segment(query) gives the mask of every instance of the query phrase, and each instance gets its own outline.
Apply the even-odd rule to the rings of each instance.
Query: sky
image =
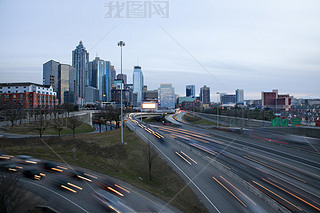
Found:
[[[197,95],[201,86],[208,85],[211,90],[211,101],[216,101],[216,92],[233,94],[236,89],[245,89],[245,99],[259,99],[262,91],[270,91],[278,88],[280,93],[289,94],[299,98],[315,98],[320,96],[320,0],[270,0],[266,1],[248,0],[195,0],[145,1],[110,1],[86,1],[82,0],[70,1],[0,0],[0,41],[1,45],[0,58],[0,82],[29,82],[42,83],[42,65],[51,59],[67,64],[71,64],[72,52],[81,40],[88,51],[92,60],[97,56],[111,62],[120,74],[120,48],[116,45],[121,39],[127,44],[123,49],[123,73],[128,75],[128,81],[132,82],[133,66],[140,65],[144,74],[144,81],[149,90],[157,89],[161,83],[172,83],[177,94],[184,97],[186,84],[195,84]],[[132,17],[140,14],[144,17]],[[121,9],[117,14],[117,9]]]

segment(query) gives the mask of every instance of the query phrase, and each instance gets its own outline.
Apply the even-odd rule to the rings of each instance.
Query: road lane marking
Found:
[[[206,199],[214,208],[217,212],[221,213],[220,211],[212,202],[207,196],[194,182],[183,170],[168,157],[162,150],[151,141],[144,135],[139,131],[140,132],[140,136],[141,134],[146,140],[151,142],[158,151],[170,161],[170,163],[171,163],[186,177],[199,191]],[[164,207],[165,207],[168,205],[166,204]]]
[[[212,158],[208,156],[205,156],[212,161],[216,162],[223,166],[229,170],[231,170],[229,167],[223,164]]]
[[[268,165],[259,161],[246,156],[242,156],[245,158],[259,164],[274,170],[286,175],[298,180],[305,183],[307,182],[303,180],[290,174],[289,174],[278,169]]]

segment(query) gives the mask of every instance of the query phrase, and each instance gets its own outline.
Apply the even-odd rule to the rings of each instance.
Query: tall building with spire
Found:
[[[75,94],[79,104],[83,103],[85,100],[86,92],[86,88],[89,85],[88,72],[89,54],[83,44],[81,40],[78,46],[76,46],[76,49],[72,51],[72,66],[75,67],[76,71],[76,79],[77,89],[76,94]]]
[[[144,79],[143,74],[141,68],[141,66],[134,66],[133,77],[133,93],[136,93],[137,95],[137,106],[140,106],[141,102],[142,104],[143,96]]]

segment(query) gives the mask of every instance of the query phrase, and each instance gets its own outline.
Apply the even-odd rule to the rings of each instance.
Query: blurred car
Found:
[[[65,170],[66,170],[68,169],[55,163],[50,161],[46,161],[48,162],[44,162],[42,165],[42,168],[46,170],[52,171],[63,172]]]
[[[47,175],[44,174],[44,173],[37,169],[27,169],[29,170],[24,170],[23,173],[23,175],[27,177],[32,179],[39,180]]]
[[[8,155],[4,153],[0,152],[0,160],[9,160],[15,156]]]
[[[125,192],[128,193],[130,193],[130,191],[129,191],[123,187],[106,178],[102,179],[98,180],[100,181],[96,181],[97,183],[101,188],[106,190],[110,192],[120,196],[123,197]]]
[[[18,164],[10,163],[5,163],[7,164],[2,164],[0,168],[1,168],[1,171],[16,172],[22,169],[22,167],[17,165]]]
[[[97,177],[95,177],[95,176],[79,170],[73,170],[69,172],[68,175],[70,175],[70,176],[79,180],[86,180],[84,181],[92,182],[92,181],[97,179]]]
[[[101,189],[97,189],[93,194],[94,197],[99,201],[112,212],[135,212],[133,209],[128,206],[125,202],[114,195],[108,192]]]
[[[79,186],[73,183],[66,179],[58,178],[60,179],[53,180],[53,184],[58,187],[58,188],[63,190],[67,190],[74,193],[77,193],[77,191],[82,190],[82,187]]]
[[[14,159],[17,163],[24,164],[37,164],[41,161],[40,160],[35,158],[31,156],[25,155],[18,155],[14,157]]]

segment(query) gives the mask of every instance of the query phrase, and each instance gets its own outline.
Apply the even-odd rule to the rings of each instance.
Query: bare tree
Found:
[[[100,119],[96,120],[96,122],[99,126],[99,131],[101,134],[102,130],[102,124],[105,124],[105,122],[102,116]]]
[[[39,121],[35,123],[35,128],[34,128],[39,134],[40,138],[42,138],[44,132],[47,128],[49,126],[49,122],[45,120],[44,119],[42,115],[40,115],[40,119]]]
[[[73,137],[75,137],[75,132],[77,128],[81,126],[82,122],[78,120],[75,118],[69,118],[68,123],[68,128],[70,128],[73,132]]]
[[[152,168],[154,164],[154,162],[158,156],[154,149],[153,144],[149,142],[148,142],[146,147],[145,147],[144,151],[148,166],[148,174],[149,180],[152,180]]]
[[[109,154],[111,150],[110,151],[110,147],[102,147],[100,150],[100,152],[103,158],[105,164],[105,168],[108,168],[107,161],[109,157]]]
[[[59,138],[61,137],[61,132],[64,128],[64,119],[55,119],[52,125],[54,129],[58,132]]]
[[[6,173],[1,173],[0,178],[0,212],[6,213],[10,212],[14,212],[17,207],[19,207],[19,205],[20,201],[23,196],[21,184],[18,181],[18,174],[16,173],[12,173],[4,172]]]
[[[19,118],[19,114],[17,109],[12,109],[7,111],[7,116],[9,119],[11,123],[11,127],[13,127],[16,120],[17,121]]]
[[[116,171],[118,172],[119,170],[121,161],[122,161],[127,158],[127,151],[124,145],[119,143],[120,144],[113,145],[115,146],[110,147],[110,156],[116,163]]]

